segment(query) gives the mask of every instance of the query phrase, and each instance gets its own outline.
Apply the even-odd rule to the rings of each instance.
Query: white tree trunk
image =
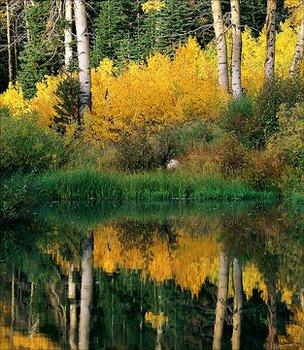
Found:
[[[276,285],[274,281],[275,280],[265,279],[265,281],[267,289],[268,298],[267,303],[267,307],[268,311],[267,314],[268,330],[267,343],[265,347],[272,350],[278,349],[278,330],[277,307],[277,296]]]
[[[73,56],[73,52],[72,43],[73,39],[72,32],[73,12],[73,4],[72,0],[65,0],[65,26],[64,35],[65,55],[65,67],[68,72],[71,68],[71,64]]]
[[[86,13],[85,2],[82,0],[74,0],[75,25],[76,27],[77,44],[78,64],[79,70],[80,92],[80,104],[79,113],[81,122],[85,111],[91,108],[91,83],[90,60],[89,35],[88,31]]]
[[[274,77],[275,63],[275,55],[276,33],[276,0],[267,0],[267,6],[266,29],[266,48],[265,71],[265,75],[266,79],[270,79]]]
[[[69,330],[69,343],[70,347],[72,350],[77,349],[76,339],[77,325],[77,315],[76,294],[76,284],[74,280],[74,266],[72,265],[69,270],[68,279],[68,291],[69,307],[70,313],[69,311],[70,318],[69,316],[70,321]]]
[[[242,36],[240,24],[240,4],[239,0],[230,0],[231,8],[231,14],[232,36],[232,80],[231,78],[232,86],[232,92],[234,97],[236,98],[240,97],[242,93],[241,76],[241,66],[242,44]]]
[[[224,253],[220,253],[220,265],[219,278],[218,289],[216,309],[216,315],[214,329],[213,350],[220,350],[221,346],[223,331],[225,317],[226,311],[226,304],[228,291],[229,269],[229,261],[228,256]]]
[[[93,268],[92,253],[93,249],[92,244],[92,233],[90,236],[85,238],[83,244],[83,248],[81,265],[82,269],[81,288],[81,293],[80,300],[81,298],[80,306],[79,329],[79,342],[78,346],[80,350],[85,350],[89,349],[90,318],[91,314],[91,308],[93,289]]]
[[[295,52],[291,66],[290,71],[290,75],[295,75],[298,70],[300,64],[304,57],[304,19],[302,19],[299,34],[298,41],[296,47]]]
[[[228,70],[227,47],[225,33],[225,29],[222,12],[221,5],[221,0],[212,0],[212,8],[214,27],[216,44],[217,48],[218,64],[218,78],[219,86],[223,88],[228,91],[229,87]]]
[[[7,44],[8,62],[8,68],[9,82],[12,82],[13,78],[13,70],[12,53],[11,48],[12,44],[11,39],[11,28],[10,11],[10,7],[9,0],[6,0],[6,21],[7,39]]]
[[[233,322],[233,332],[231,341],[232,345],[232,350],[241,350],[241,327],[243,296],[242,270],[241,264],[238,259],[234,258],[233,263],[233,277],[234,299]]]

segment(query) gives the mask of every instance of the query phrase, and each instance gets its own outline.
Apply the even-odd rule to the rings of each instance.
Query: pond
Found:
[[[303,208],[260,203],[211,203],[198,205],[176,204],[169,203],[85,206],[74,207],[61,205],[40,209],[24,220],[2,228],[0,250],[0,349],[7,349],[240,349],[304,349],[304,221]]]

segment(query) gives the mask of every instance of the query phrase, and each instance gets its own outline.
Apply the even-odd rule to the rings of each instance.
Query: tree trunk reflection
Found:
[[[79,330],[79,349],[84,350],[89,349],[89,337],[90,325],[91,307],[93,287],[93,267],[92,263],[93,241],[93,237],[91,232],[90,235],[84,238],[83,245],[82,255],[81,260],[81,286],[80,307]]]

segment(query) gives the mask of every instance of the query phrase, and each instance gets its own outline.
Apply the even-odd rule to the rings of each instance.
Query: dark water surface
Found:
[[[0,256],[0,349],[213,349],[304,349],[304,221],[303,208],[252,203],[242,204],[224,204],[211,203],[198,206],[157,204],[150,206],[83,207],[79,208],[56,207],[43,209],[19,223],[1,229]]]

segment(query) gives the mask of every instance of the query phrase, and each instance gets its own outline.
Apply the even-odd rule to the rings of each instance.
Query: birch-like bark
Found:
[[[218,80],[219,86],[223,88],[228,91],[229,89],[228,69],[227,46],[225,34],[225,27],[222,13],[221,4],[221,0],[212,0],[212,8],[215,37],[217,50],[218,62]]]
[[[232,273],[233,277],[234,299],[233,322],[233,332],[231,341],[232,345],[232,350],[241,350],[241,324],[242,316],[243,294],[242,271],[242,267],[238,259],[234,258],[233,263],[233,271]]]
[[[14,332],[15,314],[15,310],[16,306],[15,299],[15,270],[14,266],[12,270],[11,281],[11,318],[10,337],[10,349],[13,349],[13,336]]]
[[[72,350],[77,349],[76,337],[77,333],[77,315],[76,294],[76,284],[74,280],[74,266],[72,265],[69,270],[68,277],[68,288],[69,310],[69,343],[70,347]]]
[[[79,349],[84,350],[90,349],[89,348],[90,318],[91,318],[91,308],[93,289],[93,266],[92,262],[93,242],[92,232],[89,236],[84,238],[82,255],[81,262],[82,273],[81,282],[80,310],[79,325],[79,340],[78,345]]]
[[[277,308],[277,295],[275,282],[271,280],[267,279],[264,281],[266,282],[268,298],[267,305],[268,310],[267,315],[268,328],[268,332],[266,348],[269,349],[274,350],[278,348],[278,331]]]
[[[275,65],[275,55],[276,33],[276,6],[277,8],[276,0],[267,0],[267,6],[266,29],[266,48],[265,71],[265,76],[268,80],[274,77]]]
[[[87,22],[85,2],[82,0],[74,0],[74,8],[77,43],[78,65],[79,71],[80,93],[80,105],[79,110],[80,120],[80,124],[82,124],[83,115],[86,110],[91,108],[91,83],[90,60],[89,37]]]
[[[225,317],[226,311],[226,306],[228,290],[229,270],[229,261],[228,256],[224,253],[220,253],[220,265],[219,278],[218,289],[216,309],[216,315],[214,329],[213,350],[220,350],[221,346],[224,324]]]
[[[304,57],[304,17],[301,22],[301,24],[298,39],[295,51],[290,69],[290,75],[292,76],[296,74],[299,68],[300,64]]]
[[[232,76],[231,80],[233,97],[237,98],[240,97],[242,93],[241,76],[241,66],[242,44],[242,36],[240,24],[240,4],[239,0],[230,0],[231,8],[231,14],[232,36]]]
[[[30,32],[29,27],[28,18],[27,20],[26,10],[28,5],[28,1],[27,0],[23,0],[24,14],[25,26],[26,30],[27,42],[29,43],[31,40]]]
[[[162,345],[163,329],[163,325],[161,324],[157,326],[156,341],[155,350],[162,350]],[[163,313],[159,314],[162,315],[162,314]]]
[[[65,67],[66,71],[70,71],[73,55],[73,50],[72,46],[73,38],[72,32],[73,12],[73,4],[72,0],[65,0],[65,26],[64,35],[65,55]]]
[[[8,70],[9,82],[12,82],[13,78],[13,68],[12,53],[11,49],[12,45],[11,36],[11,26],[10,7],[9,0],[6,0],[6,22],[7,40],[7,44],[8,64]]]

